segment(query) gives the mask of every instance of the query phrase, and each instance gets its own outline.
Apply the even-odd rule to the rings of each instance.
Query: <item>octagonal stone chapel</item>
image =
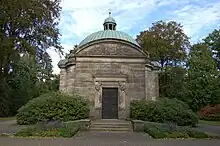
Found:
[[[149,60],[149,55],[143,52],[143,51],[139,44],[130,36],[123,32],[116,30],[116,22],[114,18],[113,19],[110,12],[109,17],[103,22],[104,30],[93,33],[85,38],[77,47],[76,49],[72,50],[66,59],[59,61],[58,65],[60,69],[60,91],[71,93],[73,91],[90,101],[90,119],[128,119],[130,115],[130,102],[133,100],[155,100],[159,96],[158,75],[158,66],[153,62]]]

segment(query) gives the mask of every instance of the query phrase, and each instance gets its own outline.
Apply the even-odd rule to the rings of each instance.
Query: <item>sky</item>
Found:
[[[220,27],[220,0],[61,0],[61,6],[62,8],[59,26],[59,29],[62,36],[60,37],[61,43],[64,48],[64,52],[68,53],[70,49],[72,49],[74,45],[78,44],[87,36],[92,33],[103,29],[103,25],[104,19],[108,17],[109,10],[112,14],[115,19],[117,24],[117,30],[123,31],[131,36],[135,39],[138,34],[142,31],[147,29],[153,25],[151,24],[160,20],[166,21],[175,21],[182,24],[184,31],[190,38],[191,43],[194,43],[200,41],[215,29]],[[48,52],[52,59],[54,73],[59,73],[59,69],[57,65],[60,59],[64,58],[59,56],[55,51],[49,50]]]

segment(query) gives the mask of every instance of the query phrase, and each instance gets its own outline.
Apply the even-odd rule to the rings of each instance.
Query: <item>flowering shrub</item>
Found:
[[[201,109],[200,108],[199,114],[199,118],[203,120],[218,121],[220,121],[220,104],[217,104],[213,105],[209,105]]]

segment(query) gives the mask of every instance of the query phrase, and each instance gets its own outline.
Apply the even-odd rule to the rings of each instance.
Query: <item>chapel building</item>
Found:
[[[144,52],[140,46],[132,37],[125,33],[117,30],[117,24],[114,18],[109,13],[109,17],[105,19],[103,26],[103,30],[93,33],[85,38],[77,47],[75,50],[72,50],[66,59],[62,60],[58,63],[60,70],[60,91],[71,93],[73,91],[90,101],[90,119],[128,119],[130,116],[130,102],[133,100],[155,100],[159,96],[158,73],[159,68],[158,65],[151,61],[148,54]]]

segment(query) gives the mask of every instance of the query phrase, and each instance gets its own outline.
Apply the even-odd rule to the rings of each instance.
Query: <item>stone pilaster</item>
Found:
[[[125,92],[126,86],[125,82],[121,83],[120,81],[119,83],[119,109],[120,109],[124,110],[125,108],[125,99],[126,97]]]
[[[152,70],[148,67],[146,67],[145,70],[145,92],[146,100],[154,100],[152,101],[156,100],[156,99],[159,95],[159,79],[157,71]]]
[[[97,110],[97,108],[101,108],[102,104],[102,100],[101,102],[102,98],[102,89],[101,84],[102,86],[101,82],[95,82],[95,87],[96,91],[95,102],[94,106]]]
[[[59,90],[61,91],[65,91],[66,87],[66,79],[67,75],[66,68],[61,68],[60,71],[60,81]]]
[[[66,89],[67,93],[71,93],[70,94],[72,93],[74,88],[75,74],[75,65],[71,65],[73,66],[69,66],[66,72],[67,72],[66,75],[67,73],[66,77],[67,75],[66,80]]]

